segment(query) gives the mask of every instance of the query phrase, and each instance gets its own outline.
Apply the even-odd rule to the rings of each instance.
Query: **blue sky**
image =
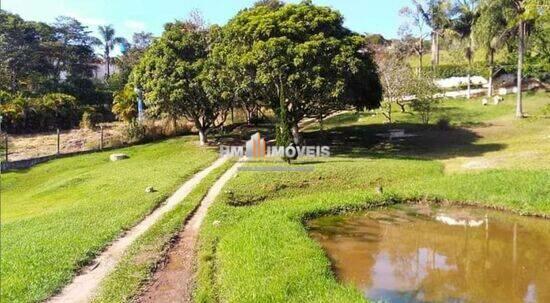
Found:
[[[256,0],[93,0],[0,0],[2,4],[2,9],[15,13],[28,20],[51,22],[59,15],[64,15],[74,17],[94,30],[99,25],[112,24],[119,35],[130,38],[134,32],[147,31],[158,35],[162,32],[163,24],[172,20],[185,18],[193,10],[199,10],[209,23],[224,24],[241,9],[250,6]],[[380,33],[387,37],[396,37],[398,28],[403,20],[398,14],[398,10],[402,7],[409,4],[411,0],[314,0],[314,4],[329,6],[338,10],[344,15],[346,26],[358,32]]]

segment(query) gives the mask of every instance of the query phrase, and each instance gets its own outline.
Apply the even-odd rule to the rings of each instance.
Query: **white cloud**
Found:
[[[135,32],[140,32],[145,30],[146,29],[146,25],[143,22],[134,20],[125,20],[123,24],[125,27]]]

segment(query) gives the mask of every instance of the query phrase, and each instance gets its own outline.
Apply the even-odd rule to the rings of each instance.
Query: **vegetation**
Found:
[[[153,38],[147,33],[136,34],[135,47],[125,43],[125,53],[117,64],[123,72],[107,81],[94,78],[94,71],[101,62],[94,52],[94,47],[103,43],[105,49],[104,62],[108,63],[108,76],[113,59],[110,54],[115,44],[124,42],[121,38],[115,37],[113,27],[101,27],[104,43],[92,36],[90,30],[76,19],[68,17],[58,17],[53,24],[26,21],[16,15],[0,10],[0,96],[0,113],[3,117],[1,128],[16,133],[48,131],[53,128],[72,128],[79,125],[78,121],[85,112],[93,112],[104,121],[112,120],[112,115],[106,106],[112,103],[113,93],[123,88],[127,80],[129,71],[147,44]],[[62,94],[73,98],[70,115],[66,116],[58,116],[54,119],[49,118],[53,109],[43,102],[55,94]]]
[[[261,172],[242,172],[227,185],[224,195],[211,208],[201,231],[199,257],[199,273],[195,298],[196,302],[364,302],[362,294],[350,286],[339,284],[332,273],[330,263],[320,246],[308,237],[303,221],[317,216],[409,201],[451,201],[505,209],[522,213],[550,214],[549,193],[546,186],[550,177],[547,164],[550,146],[543,139],[548,129],[544,119],[529,118],[522,121],[514,120],[510,108],[514,107],[513,98],[507,98],[504,103],[489,109],[478,102],[450,101],[442,104],[437,116],[451,113],[456,125],[450,130],[419,126],[417,117],[396,112],[396,123],[408,133],[417,134],[414,138],[391,142],[377,138],[374,133],[388,128],[379,124],[383,117],[349,114],[348,119],[334,117],[336,123],[326,120],[325,127],[339,135],[332,139],[346,142],[347,148],[334,150],[332,158],[325,160],[302,159],[293,165],[314,165],[314,172]],[[464,159],[500,159],[488,169],[474,169],[461,165],[459,170],[447,171],[449,161]],[[548,93],[526,97],[529,112],[536,117],[548,101]],[[520,156],[522,151],[542,151],[542,158],[528,159]],[[469,124],[498,125],[475,128],[457,127]],[[309,141],[319,136],[313,129],[311,134],[304,134]],[[508,131],[524,133],[527,138],[521,139]],[[248,165],[281,165],[277,163],[265,162]],[[383,194],[376,193],[375,188],[383,188]],[[220,221],[217,227],[212,226],[213,221]],[[504,168],[509,160],[511,164],[510,169]],[[509,157],[510,153],[516,153],[517,158]]]
[[[225,121],[228,107],[222,95],[218,95],[216,91],[208,88],[209,83],[206,73],[206,63],[208,51],[211,47],[209,41],[215,38],[215,33],[208,30],[202,24],[191,21],[177,22],[165,25],[165,31],[162,36],[154,42],[134,71],[134,81],[136,86],[143,91],[146,103],[149,107],[149,114],[156,116],[165,116],[175,121],[182,115],[195,124],[199,134],[201,145],[206,144],[208,132],[213,128],[221,126]]]
[[[217,157],[217,151],[198,148],[189,137],[117,150],[129,155],[131,159],[115,162],[109,162],[109,153],[105,152],[66,158],[39,165],[27,171],[2,173],[1,226],[1,267],[2,285],[0,297],[2,302],[34,302],[44,300],[68,282],[82,266],[90,261],[124,230],[133,226],[162,202],[184,181]],[[144,193],[147,186],[154,186],[156,193]]]
[[[381,97],[380,84],[371,55],[365,48],[366,44],[363,38],[343,26],[343,17],[337,12],[329,8],[316,6],[306,1],[299,4],[273,5],[259,3],[255,7],[241,12],[223,27],[221,42],[214,45],[212,58],[222,69],[221,74],[226,76],[227,82],[222,84],[224,91],[238,100],[259,102],[260,106],[268,106],[279,114],[279,121],[284,113],[284,121],[280,121],[281,126],[287,123],[296,144],[301,142],[298,124],[305,117],[322,119],[334,111],[351,108],[377,108]],[[234,91],[233,87],[243,88]],[[283,134],[279,128],[278,133]]]
[[[103,58],[106,64],[107,70],[106,78],[110,78],[110,68],[112,59],[110,54],[114,49],[114,47],[118,45],[126,48],[128,43],[125,38],[116,36],[115,31],[111,25],[105,26],[99,26],[99,32],[102,38],[101,45],[103,46],[104,50],[103,54]]]

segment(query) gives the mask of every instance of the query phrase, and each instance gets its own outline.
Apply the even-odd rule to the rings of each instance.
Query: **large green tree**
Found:
[[[27,22],[17,15],[0,10],[0,89],[8,90],[14,92],[21,90],[31,90],[36,89],[37,76],[48,74],[51,67],[49,63],[46,59],[45,50],[41,42],[40,30],[46,31],[50,28],[42,23]]]
[[[298,124],[304,117],[319,117],[320,111],[324,113],[353,107],[362,108],[378,108],[381,97],[381,88],[377,73],[370,52],[366,50],[364,37],[357,35],[343,26],[343,17],[337,12],[327,7],[314,6],[310,1],[283,5],[275,1],[258,2],[254,7],[242,11],[223,28],[220,40],[213,48],[212,57],[230,70],[226,73],[237,89],[227,91],[237,99],[253,99],[260,100],[279,113],[279,128],[292,130],[293,139],[297,144],[301,141]]]
[[[207,141],[207,134],[213,128],[219,127],[225,120],[227,109],[226,104],[213,89],[208,89],[207,58],[209,52],[211,39],[211,32],[202,26],[189,21],[183,22],[177,22],[166,24],[164,34],[154,41],[134,70],[132,76],[132,82],[143,91],[149,113],[153,115],[163,115],[175,120],[182,116],[193,122],[199,133],[200,143],[204,145]]]

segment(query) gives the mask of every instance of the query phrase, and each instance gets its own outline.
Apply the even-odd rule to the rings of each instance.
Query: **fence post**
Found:
[[[100,150],[103,150],[104,146],[104,136],[103,125],[100,125]]]
[[[8,147],[8,135],[6,132],[5,139],[5,162],[8,162],[8,156],[9,152]]]
[[[60,131],[58,127],[57,132],[57,151],[56,153],[58,157],[60,154]]]

